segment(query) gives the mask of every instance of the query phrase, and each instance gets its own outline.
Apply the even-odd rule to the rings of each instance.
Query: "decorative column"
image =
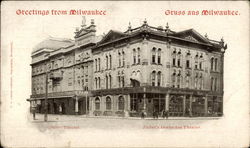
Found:
[[[189,109],[189,115],[192,116],[192,105],[193,95],[190,95],[190,102],[189,106],[190,104]]]
[[[204,108],[205,114],[203,115],[207,116],[208,110],[208,100],[206,99],[208,99],[207,95],[204,97],[203,97],[205,101],[204,106]]]
[[[165,110],[168,111],[169,111],[169,93],[167,93],[165,97]]]
[[[128,94],[126,98],[126,110],[129,111],[131,110],[130,105],[130,94]]]
[[[183,116],[185,116],[186,108],[186,95],[184,95],[183,98]]]

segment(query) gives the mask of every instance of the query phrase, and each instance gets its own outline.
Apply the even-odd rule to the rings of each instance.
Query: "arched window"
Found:
[[[99,76],[98,78],[98,87],[100,90],[101,86],[101,80]]]
[[[217,78],[214,78],[214,91],[217,91]]]
[[[195,80],[195,84],[194,85],[195,89],[199,88],[197,87],[198,83],[198,73],[196,73]]]
[[[98,71],[98,67],[97,69],[98,63],[96,58],[95,61],[95,71]]]
[[[177,76],[177,88],[180,88],[181,86],[181,75],[180,70]]]
[[[109,61],[108,60],[108,56],[106,54],[106,69],[108,69],[108,65]]]
[[[176,73],[175,70],[172,76],[172,86],[175,87],[176,77]]]
[[[112,68],[112,57],[113,56],[109,55],[109,64],[111,70]]]
[[[108,83],[109,79],[108,81],[108,76],[106,74],[106,89],[108,89]]]
[[[152,73],[152,86],[155,86],[155,84],[156,72],[154,70]]]
[[[97,97],[95,100],[95,110],[100,110],[100,99]]]
[[[214,62],[214,58],[212,56],[211,61],[211,71],[213,71],[214,67],[213,68]]]
[[[106,110],[111,110],[111,98],[110,97],[106,97]]]
[[[211,91],[213,91],[214,79],[212,76],[211,81]]]
[[[124,68],[125,64],[125,54],[126,53],[122,52],[122,65]]]
[[[122,96],[121,95],[118,99],[118,110],[124,110],[124,97]]]
[[[160,70],[157,74],[157,86],[160,86],[161,84],[161,74]]]
[[[140,51],[141,53],[140,48],[137,48],[137,53],[138,51],[137,56],[138,60],[137,58],[138,61],[137,61],[139,65],[141,60],[140,59]]]
[[[214,61],[214,68],[216,72],[217,70],[217,58],[215,58]]]
[[[100,72],[101,66],[100,65],[101,61],[99,57],[98,60],[98,69]]]
[[[97,78],[95,78],[96,90],[98,87],[98,85]]]
[[[121,67],[121,54],[122,53],[118,52],[118,67]]]
[[[125,85],[124,75],[122,76],[121,77],[121,87],[124,87]]]
[[[133,49],[133,64],[136,64],[136,51],[137,50]]]
[[[109,83],[110,87],[109,85],[110,89],[112,86],[112,78],[110,74],[109,76]]]
[[[161,48],[159,48],[158,51],[158,64],[161,64]]]
[[[200,85],[199,83],[200,89],[203,89],[203,77],[201,72],[200,77]]]
[[[156,49],[157,48],[153,47],[152,52],[152,63],[156,63]]]

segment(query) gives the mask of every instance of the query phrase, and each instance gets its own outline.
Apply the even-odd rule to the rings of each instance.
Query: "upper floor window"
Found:
[[[158,51],[158,64],[161,64],[161,48],[159,48]]]
[[[108,81],[109,78],[107,74],[105,78],[106,80],[106,89],[108,89],[108,85],[109,79]]]
[[[154,70],[152,73],[152,86],[155,86],[155,84],[156,72]]]
[[[136,64],[136,51],[137,50],[133,49],[133,64]]]
[[[137,57],[138,59],[137,60],[139,65],[141,61],[140,56],[141,53],[139,52],[141,52],[139,47],[138,49],[137,47]]]
[[[211,61],[211,72],[214,68],[213,69],[214,64],[214,58],[212,56]]]
[[[108,66],[109,61],[108,60],[108,58],[109,58],[107,54],[106,57],[106,69],[110,68]]]
[[[217,66],[218,62],[217,64],[218,61],[216,57],[214,60],[214,68],[216,72],[217,70]]]
[[[109,55],[109,67],[110,65],[109,69],[112,69],[112,57],[113,56]]]
[[[123,63],[122,65],[124,68],[125,64],[125,54],[123,50],[122,55],[122,63]]]
[[[98,71],[98,66],[97,68],[98,64],[97,59],[95,59],[95,71]]]
[[[113,76],[109,75],[109,88],[112,88],[112,77]]]
[[[98,87],[100,90],[101,86],[101,80],[99,76],[98,78]]]
[[[121,54],[122,53],[118,52],[118,67],[121,67]]]
[[[157,86],[161,86],[161,73],[160,70],[157,74]]]
[[[98,69],[100,72],[101,68],[101,61],[99,57],[98,59]]]
[[[157,48],[153,47],[152,52],[152,63],[156,63],[156,49]]]

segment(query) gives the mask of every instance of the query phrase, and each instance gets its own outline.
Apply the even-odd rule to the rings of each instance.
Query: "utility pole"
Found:
[[[45,108],[44,121],[47,122],[48,118],[47,113],[48,115],[48,106],[47,102],[48,96],[48,72],[46,68],[46,75],[45,82],[46,80],[45,85],[45,92],[46,90],[45,95]]]

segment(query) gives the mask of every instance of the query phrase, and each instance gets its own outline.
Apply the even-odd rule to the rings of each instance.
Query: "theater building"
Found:
[[[160,27],[151,27],[145,19],[142,26],[135,28],[129,25],[127,31],[123,32],[111,30],[104,36],[96,36],[96,27],[92,19],[90,26],[86,26],[84,20],[80,29],[76,29],[74,40],[50,38],[42,42],[35,47],[32,53],[32,94],[30,100],[31,106],[36,106],[37,112],[45,113],[46,79],[48,82],[48,108],[48,113],[55,114],[61,112],[64,114],[86,114],[92,116],[140,116],[142,111],[146,112],[149,117],[155,112],[161,113],[164,110],[168,110],[170,116],[213,116],[219,116],[223,115],[223,76],[224,54],[227,47],[222,39],[218,42],[201,35],[193,29],[190,29],[179,32],[172,31],[167,24],[166,28]]]

